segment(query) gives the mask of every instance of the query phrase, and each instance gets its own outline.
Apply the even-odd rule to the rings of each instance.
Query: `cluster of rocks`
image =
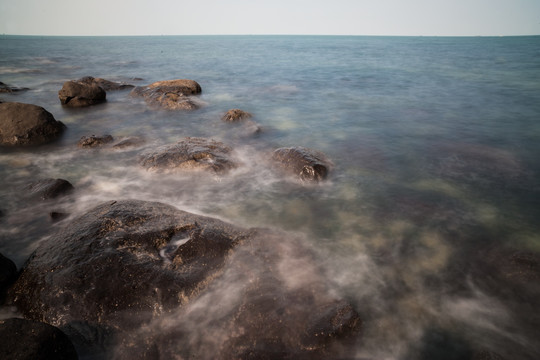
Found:
[[[241,228],[218,220],[185,212],[161,203],[125,200],[107,202],[70,221],[59,232],[45,239],[18,273],[12,261],[0,255],[0,304],[14,305],[25,318],[0,320],[0,336],[3,340],[0,357],[76,359],[76,348],[86,354],[104,354],[118,358],[168,358],[208,353],[222,354],[224,358],[323,358],[341,349],[340,345],[355,338],[361,326],[360,317],[350,304],[334,295],[318,272],[315,259],[299,239],[270,230]],[[201,106],[193,96],[202,93],[198,82],[184,79],[156,82],[149,85],[136,87],[99,78],[85,77],[65,83],[58,93],[61,104],[67,107],[85,107],[105,102],[107,91],[133,88],[130,95],[144,98],[149,106],[173,110],[192,110]],[[222,176],[241,165],[231,147],[212,139],[188,137],[173,143],[140,153],[138,162],[141,167],[151,172],[208,171]],[[42,145],[59,139],[66,127],[40,106],[13,102],[0,103],[0,146]],[[171,314],[190,323],[198,302],[215,297],[215,306],[226,294],[220,293],[230,285],[239,290],[236,300],[209,327],[233,330],[230,334],[212,342],[212,346],[195,346],[189,342],[191,330],[180,322],[175,328],[162,327],[163,331],[146,333],[142,330],[157,326]],[[278,148],[269,158],[279,170],[305,181],[318,182],[326,178],[333,164],[322,154],[306,148]],[[28,184],[24,190],[28,197],[51,202],[74,191],[74,186],[65,179],[39,179]],[[145,142],[137,137],[116,139],[109,135],[82,137],[76,146],[83,149],[133,147]],[[222,121],[248,124],[259,130],[250,113],[233,108],[223,116]],[[310,277],[297,284],[292,280],[296,275],[283,273],[283,263],[290,263],[287,267],[308,266]],[[65,218],[66,214],[54,210],[50,215],[53,220]],[[171,345],[170,337],[179,338],[178,345]],[[205,329],[198,329],[199,335],[203,337]]]

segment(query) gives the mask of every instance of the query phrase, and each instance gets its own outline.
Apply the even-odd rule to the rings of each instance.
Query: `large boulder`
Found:
[[[106,91],[96,83],[92,81],[87,81],[84,79],[64,82],[62,89],[58,93],[59,98],[62,105],[70,107],[84,107],[102,103],[106,101]]]
[[[191,214],[162,203],[126,200],[106,202],[88,211],[42,243],[30,258],[17,281],[10,290],[9,299],[26,318],[42,320],[77,334],[69,336],[90,338],[103,329],[110,329],[118,343],[111,351],[116,359],[169,358],[267,358],[279,353],[281,358],[312,358],[345,355],[340,346],[358,331],[360,324],[359,316],[351,306],[333,295],[323,279],[311,252],[296,238],[269,230],[240,228],[212,218]]]
[[[78,356],[74,346],[66,335],[56,327],[40,322],[16,318],[9,318],[11,319],[0,320],[0,337],[1,341],[0,352],[0,359],[35,360],[48,360],[52,359],[63,360],[77,360]]]
[[[329,159],[321,152],[302,147],[291,147],[287,148],[280,148],[275,150],[272,155],[272,158],[277,167],[287,173],[307,182],[318,182],[326,179],[333,165]]]
[[[65,126],[62,122],[56,120],[52,114],[47,111],[42,107],[36,105],[13,102],[0,103],[0,145],[14,146],[29,145],[38,145],[50,142],[56,139],[63,133]]]
[[[131,95],[136,96],[143,97],[150,106],[160,108],[171,110],[193,110],[201,107],[192,99],[191,95],[196,95],[201,93],[201,87],[196,81],[187,79],[178,79],[174,80],[158,81],[146,86],[142,86],[136,87],[132,90]]]
[[[221,142],[210,139],[192,137],[188,137],[178,142],[173,144],[162,146],[154,150],[142,154],[139,158],[139,164],[149,171],[160,172],[172,172],[202,170],[214,172],[219,174],[224,173],[236,167],[237,164],[232,155],[232,149]]]

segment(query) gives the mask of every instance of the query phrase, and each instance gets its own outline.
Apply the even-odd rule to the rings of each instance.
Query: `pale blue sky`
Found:
[[[244,34],[322,34],[355,35],[432,35],[438,36],[540,35],[540,0],[225,0],[91,0],[0,0],[0,33],[11,34],[54,35],[139,35]]]

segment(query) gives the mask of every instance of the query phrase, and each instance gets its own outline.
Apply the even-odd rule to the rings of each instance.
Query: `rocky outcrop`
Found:
[[[10,86],[2,82],[0,82],[0,93],[11,93],[25,91],[30,90],[27,88],[25,88]]]
[[[310,149],[302,147],[292,147],[288,148],[280,148],[274,151],[272,155],[272,158],[277,167],[287,173],[307,182],[318,182],[326,179],[330,171],[333,166],[331,162],[323,153]]]
[[[98,329],[110,329],[118,341],[113,351],[116,359],[169,358],[189,356],[204,359],[217,358],[266,358],[279,353],[281,358],[322,358],[343,355],[338,345],[354,336],[360,327],[359,316],[350,305],[332,295],[320,275],[311,253],[299,239],[269,230],[240,228],[212,218],[191,214],[161,203],[129,200],[104,203],[73,220],[64,228],[44,241],[33,254],[9,293],[9,299],[26,318],[41,319],[68,332],[80,329],[74,338],[92,336]]]
[[[83,148],[93,148],[102,146],[102,145],[110,143],[114,141],[113,137],[111,135],[107,135],[99,136],[92,135],[90,136],[85,136],[81,137],[81,138],[77,144],[78,147]]]
[[[84,107],[102,103],[106,101],[106,91],[96,83],[92,81],[88,81],[84,78],[80,80],[70,81],[65,82],[62,88],[58,93],[61,104],[68,107]]]
[[[73,345],[66,335],[59,329],[50,325],[40,322],[27,320],[16,318],[11,318],[4,320],[0,320],[0,337],[2,344],[0,347],[0,359],[7,359],[30,360],[47,360],[51,359],[66,360],[71,360],[78,359],[77,353]]]
[[[39,198],[43,200],[53,199],[67,194],[71,193],[74,189],[73,185],[68,181],[63,179],[58,179],[48,178],[46,179],[41,179],[33,182],[29,184],[25,187],[28,196],[34,198]]]
[[[90,76],[86,76],[76,81],[80,82],[85,83],[90,85],[95,84],[100,87],[107,92],[108,91],[113,91],[134,88],[135,86],[130,84],[122,83],[115,82],[101,78],[95,78]]]
[[[50,142],[56,139],[63,133],[65,126],[62,122],[56,120],[53,115],[41,107],[36,105],[13,102],[0,103],[0,145],[15,146],[34,145],[38,145]]]
[[[221,142],[203,138],[188,137],[176,143],[163,146],[149,152],[142,154],[139,158],[139,164],[149,171],[160,172],[172,172],[202,170],[209,171],[220,174],[228,171],[236,167],[237,163],[233,158],[232,153],[232,149]]]
[[[242,121],[248,119],[249,119],[253,116],[251,114],[240,109],[230,109],[222,116],[222,120],[226,122],[237,122]]]
[[[201,107],[193,100],[192,95],[196,95],[201,93],[201,86],[195,81],[187,79],[178,79],[176,80],[158,81],[146,86],[135,87],[131,93],[134,96],[143,97],[148,104],[153,107],[171,110],[193,110]]]

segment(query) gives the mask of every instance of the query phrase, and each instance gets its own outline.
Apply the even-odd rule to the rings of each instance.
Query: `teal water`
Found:
[[[0,82],[31,89],[25,92],[0,95],[0,100],[33,103],[44,107],[69,127],[61,141],[35,150],[0,149],[0,208],[5,214],[0,220],[0,252],[21,266],[42,238],[63,225],[50,223],[46,215],[52,205],[29,205],[18,189],[36,177],[66,178],[78,189],[75,198],[53,206],[75,215],[104,200],[134,198],[167,202],[181,209],[217,217],[244,226],[274,227],[304,235],[319,255],[331,285],[354,304],[365,321],[357,358],[390,359],[427,358],[431,347],[446,349],[457,359],[463,344],[473,352],[482,348],[510,359],[534,359],[540,354],[537,339],[538,316],[530,313],[534,293],[526,286],[513,288],[514,296],[501,295],[482,284],[492,275],[482,265],[492,253],[527,253],[537,260],[540,248],[540,37],[473,37],[469,38],[296,36],[33,37],[0,36]],[[198,99],[205,106],[193,112],[150,111],[142,101],[129,96],[129,91],[108,92],[106,104],[84,109],[62,109],[57,94],[65,81],[89,75],[141,86],[159,80],[186,78],[198,81],[203,91]],[[245,165],[231,175],[193,180],[190,176],[157,177],[138,168],[135,159],[142,150],[175,141],[186,136],[212,137],[234,147]],[[305,146],[324,152],[336,166],[327,183],[314,187],[281,179],[268,170],[266,155],[281,146]],[[123,151],[82,151],[75,146],[81,135],[143,136],[147,141],[143,149]],[[250,112],[264,131],[254,136],[219,120],[225,111],[237,107]],[[509,286],[501,279],[500,288]]]

